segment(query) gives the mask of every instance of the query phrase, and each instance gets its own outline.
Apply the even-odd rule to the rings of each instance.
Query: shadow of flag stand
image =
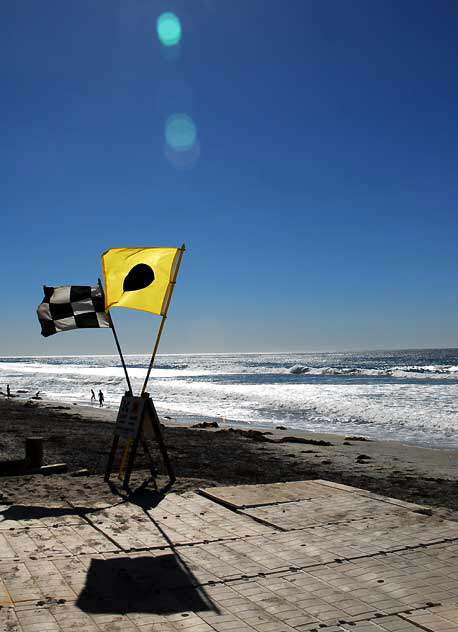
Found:
[[[103,272],[105,283],[105,307],[126,378],[128,389],[121,401],[115,426],[112,444],[105,473],[105,481],[109,481],[120,439],[126,440],[120,467],[120,477],[124,475],[123,488],[128,489],[138,447],[140,442],[150,462],[151,475],[155,479],[156,469],[147,446],[146,437],[154,437],[158,445],[171,485],[176,479],[163,438],[159,419],[152,398],[146,390],[160,341],[185,247],[183,243],[182,248],[175,248],[109,249],[102,257]],[[111,307],[124,307],[154,313],[162,316],[151,358],[140,396],[134,396],[125,362],[110,313]]]

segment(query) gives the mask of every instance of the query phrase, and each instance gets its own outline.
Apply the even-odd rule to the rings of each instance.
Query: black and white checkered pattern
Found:
[[[44,299],[37,309],[38,318],[42,328],[41,334],[46,337],[62,331],[78,328],[88,328],[111,327],[105,311],[103,290],[101,286],[68,286],[50,287],[44,286]]]

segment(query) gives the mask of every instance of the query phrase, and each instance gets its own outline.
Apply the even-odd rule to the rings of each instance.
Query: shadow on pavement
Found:
[[[83,611],[89,613],[103,613],[124,614],[128,613],[173,614],[189,611],[218,611],[202,588],[197,586],[197,581],[181,562],[178,556],[170,553],[154,557],[118,557],[106,560],[92,559],[87,573],[86,584],[79,596],[76,605]]]
[[[41,506],[13,505],[0,512],[1,520],[23,521],[36,519],[69,516],[73,516],[77,517],[96,512],[101,510],[100,508],[88,507],[64,507],[56,508]]]

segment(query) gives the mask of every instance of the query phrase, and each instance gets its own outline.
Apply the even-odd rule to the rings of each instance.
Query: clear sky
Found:
[[[458,346],[458,201],[458,4],[453,0],[284,0],[179,0],[170,2],[135,0],[18,0],[2,3],[0,14],[1,43],[1,268],[3,295],[0,354],[115,353],[110,330],[80,330],[42,338],[35,311],[42,298],[42,285],[94,284],[101,275],[100,254],[110,247],[178,246],[185,242],[187,248],[161,347],[161,352],[330,350]],[[125,352],[149,352],[160,317],[122,309],[112,311]],[[178,44],[165,46],[158,37],[157,20],[163,12],[174,12],[182,30],[164,30]]]

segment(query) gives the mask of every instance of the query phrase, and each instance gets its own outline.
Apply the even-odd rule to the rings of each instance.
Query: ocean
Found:
[[[417,350],[323,353],[262,353],[158,355],[152,372],[148,389],[154,400],[159,413],[187,423],[203,419],[255,427],[268,428],[281,425],[300,430],[362,435],[367,437],[398,440],[422,446],[458,448],[458,349]],[[90,389],[104,391],[106,406],[116,409],[126,388],[124,375],[118,355],[82,356],[0,357],[0,386],[4,393],[8,383],[12,392],[27,399],[38,391],[44,399],[90,405]],[[134,392],[140,392],[149,359],[148,355],[131,355],[126,357]]]

